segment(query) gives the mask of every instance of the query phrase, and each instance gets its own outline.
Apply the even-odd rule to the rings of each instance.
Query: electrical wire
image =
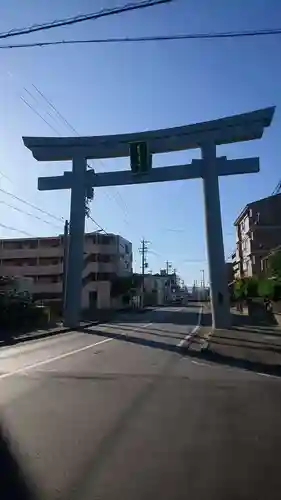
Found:
[[[46,220],[41,217],[26,211],[6,202],[2,200],[0,200],[0,204],[4,204],[4,205],[17,211],[33,218],[43,222],[51,226],[61,230],[61,227],[56,224],[53,223]]]
[[[31,104],[26,101],[26,99],[22,96],[20,96],[20,98],[30,109],[46,123],[57,135],[61,135],[54,126],[47,121]]]
[[[0,192],[1,192],[34,209],[62,223],[63,219],[56,216],[47,211],[42,209],[31,203],[17,196],[10,192],[0,188]],[[59,226],[52,223],[40,217],[23,210],[0,199],[0,204],[3,204],[17,211],[25,214],[29,216],[42,221],[45,223],[57,228],[59,228]],[[20,95],[21,100],[41,118],[45,121],[44,122],[56,132],[57,132],[55,128],[46,120],[42,117],[40,113],[21,96]],[[23,231],[18,231],[29,236],[31,235]],[[4,177],[6,177],[1,171],[0,173]],[[31,94],[25,89],[27,93]],[[10,227],[3,225],[3,227]],[[7,176],[8,181],[10,179]]]
[[[34,88],[35,88],[37,92],[48,104],[56,113],[71,129],[73,131],[78,135],[80,135],[78,133],[70,123],[64,118],[51,101],[48,100],[43,93],[36,86],[32,84]],[[27,104],[29,108],[47,124],[51,129],[55,131],[56,134],[61,135],[58,130],[54,129],[54,127],[46,120],[44,118],[34,107],[35,106],[31,105],[21,96],[21,98],[25,104]],[[88,214],[88,218],[89,218],[103,231],[107,234],[105,230]],[[25,87],[25,89],[32,98],[33,96]],[[91,165],[87,165],[88,167],[92,169]]]
[[[94,13],[76,15],[76,16],[63,19],[56,20],[49,22],[38,24],[34,24],[30,26],[23,28],[16,28],[9,31],[0,33],[0,39],[5,39],[16,36],[29,34],[41,31],[60,27],[73,25],[79,23],[91,20],[95,20],[104,17],[120,14],[126,12],[154,6],[165,3],[168,3],[174,0],[146,0],[141,2],[135,3],[135,2],[126,4],[123,6],[112,8],[106,8]]]
[[[127,43],[172,41],[189,40],[215,39],[238,38],[281,35],[281,28],[277,28],[277,29],[242,31],[220,32],[192,33],[169,35],[134,37],[118,37],[99,39],[84,39],[60,40],[36,42],[21,44],[10,44],[0,45],[0,49],[30,48],[39,47],[44,47],[60,45],[96,44]]]
[[[40,100],[36,97],[25,87],[23,87],[23,89],[26,93],[36,104],[40,106]],[[50,111],[46,110],[47,115],[54,121],[56,125],[60,125],[60,124],[57,117],[53,115]]]
[[[281,180],[280,180],[271,194],[273,196],[279,194],[280,194],[281,188]]]
[[[54,215],[51,213],[43,209],[42,209],[18,196],[17,196],[10,192],[5,190],[2,188],[0,188],[0,192],[1,192],[23,203],[32,208],[37,210],[42,213],[60,222],[61,223],[64,219]]]
[[[75,134],[79,136],[79,133],[59,111],[51,101],[46,97],[44,93],[40,90],[33,84],[32,85],[36,91],[43,99],[52,109],[57,115],[66,125],[68,128],[72,130]]]
[[[37,93],[47,104],[56,114],[60,119],[75,135],[80,136],[79,132],[77,130],[62,114],[50,99],[48,99],[44,93],[36,86],[32,83],[33,87]],[[119,207],[124,211],[126,209],[127,213],[125,214],[128,215],[128,210],[124,200],[119,192],[116,187],[116,194],[119,196],[119,200],[116,196],[114,197],[109,195],[109,193],[105,191],[105,195],[110,199],[116,202]],[[33,106],[28,103],[23,99],[22,99],[42,120],[53,130],[60,136],[61,134],[46,120],[44,118]],[[24,90],[27,91],[30,96],[37,102],[39,101],[34,97],[32,93],[24,87]],[[97,168],[92,167],[88,162],[87,167],[92,170],[94,170]],[[124,219],[125,223],[129,225],[128,221]],[[105,163],[100,160],[101,165]],[[119,202],[122,201],[123,205]],[[50,113],[48,113],[51,117]]]
[[[21,233],[29,237],[35,238],[33,237],[35,236],[25,231],[21,230],[18,229],[14,227],[8,226],[2,223],[0,223],[0,227],[2,227],[9,230],[15,231],[19,233]]]
[[[88,218],[101,230],[106,234],[108,235],[109,233],[103,228],[102,227],[100,224],[98,224],[96,220],[89,214]]]

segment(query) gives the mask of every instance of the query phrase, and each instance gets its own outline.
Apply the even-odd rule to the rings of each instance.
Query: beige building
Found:
[[[263,274],[263,259],[270,251],[281,244],[281,194],[278,194],[249,203],[242,211],[234,223],[236,230],[236,247],[235,252],[232,256],[234,274],[234,278],[257,276]]]
[[[33,279],[32,293],[34,298],[40,300],[61,300],[63,288],[63,259],[64,254],[63,235],[55,237],[4,239],[0,241],[0,276],[25,276]],[[127,276],[132,274],[132,244],[119,235],[94,232],[85,234],[82,303],[83,308],[93,307],[108,308],[112,306],[110,295],[111,281],[118,276]]]

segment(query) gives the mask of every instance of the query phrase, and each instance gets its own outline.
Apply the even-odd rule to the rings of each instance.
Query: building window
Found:
[[[39,258],[39,265],[46,266],[52,265],[56,265],[63,261],[63,260],[64,259],[60,258],[44,257],[40,257],[42,258]]]
[[[46,239],[42,239],[40,242],[40,247],[44,248],[59,247],[61,243],[60,239],[58,238],[48,238]]]
[[[51,283],[57,283],[61,281],[61,279],[60,275],[48,275],[46,276],[42,275],[38,275],[37,278],[37,282],[40,283],[50,284]]]
[[[247,239],[245,239],[244,241],[243,239],[242,245],[243,251],[246,251],[247,249]]]
[[[111,262],[111,255],[107,254],[97,254],[97,258],[98,262],[108,263]]]
[[[23,247],[23,242],[21,241],[3,241],[3,249],[10,250],[15,250],[22,249]]]
[[[252,211],[251,207],[249,210],[249,217],[251,218],[253,214]]]
[[[38,240],[30,240],[32,241],[27,242],[27,247],[31,249],[32,249],[38,248]]]
[[[30,266],[36,266],[37,263],[37,259],[35,258],[29,258],[31,259],[27,259],[23,260],[23,264],[21,265]]]
[[[252,256],[252,262],[254,266],[256,262],[256,260],[255,255]]]

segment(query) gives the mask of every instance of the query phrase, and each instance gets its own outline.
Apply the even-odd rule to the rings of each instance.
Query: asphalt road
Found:
[[[281,408],[280,379],[231,368],[206,363],[173,350],[174,346],[188,342],[200,319],[200,307],[182,308],[160,309],[143,314],[119,317],[118,322],[96,326],[88,330],[63,334],[53,338],[29,342],[0,350],[1,417],[0,440],[0,499],[22,498],[81,500],[170,500],[279,499],[281,488],[280,460],[281,452]]]

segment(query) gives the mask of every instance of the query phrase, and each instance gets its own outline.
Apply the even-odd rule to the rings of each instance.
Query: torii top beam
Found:
[[[150,154],[200,148],[205,142],[211,142],[217,145],[251,140],[261,138],[265,127],[270,125],[276,107],[270,107],[264,109],[211,121],[179,127],[144,132],[103,136],[75,137],[23,137],[24,145],[31,150],[34,158],[40,161],[57,161],[70,160],[76,156],[90,159],[124,157],[129,156],[129,143],[143,141],[148,142]]]

